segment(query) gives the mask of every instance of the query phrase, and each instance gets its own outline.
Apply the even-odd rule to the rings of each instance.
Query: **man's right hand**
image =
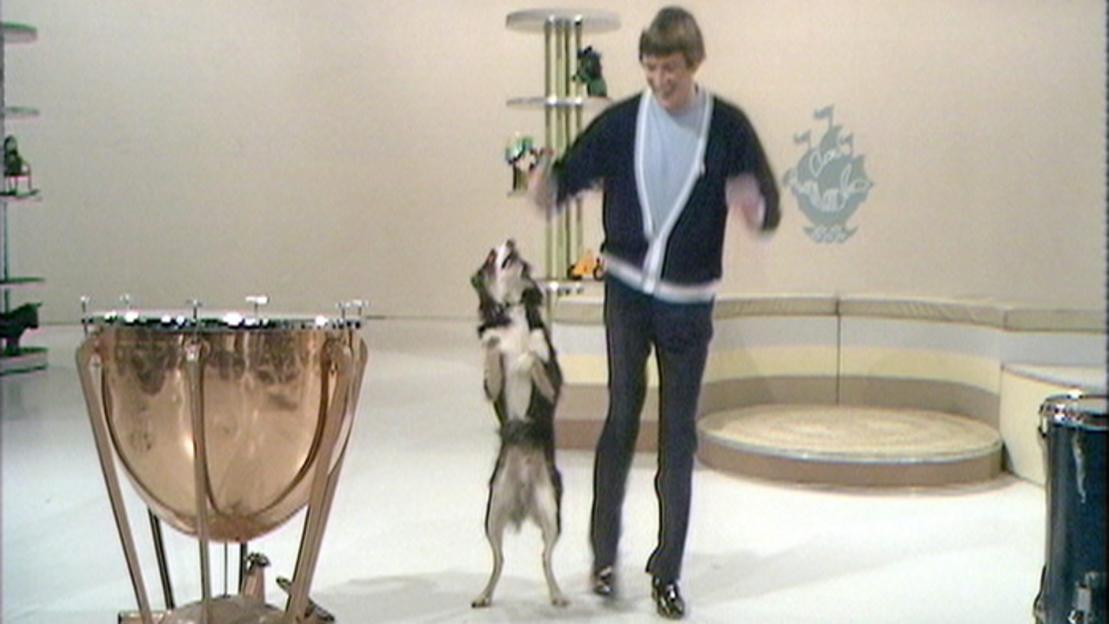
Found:
[[[552,178],[551,171],[555,152],[549,148],[543,148],[537,151],[536,161],[529,171],[527,181],[527,198],[544,213],[548,214],[555,208],[557,193],[556,183]]]

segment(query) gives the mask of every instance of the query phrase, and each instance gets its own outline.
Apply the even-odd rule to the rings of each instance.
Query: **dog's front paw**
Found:
[[[535,329],[530,332],[528,350],[536,356],[540,361],[547,362],[550,360],[550,348],[545,334],[539,329]]]
[[[530,370],[537,360],[536,356],[530,352],[525,352],[515,357],[515,365],[518,370],[526,371]]]
[[[479,608],[486,608],[492,605],[492,597],[486,594],[482,594],[476,598],[471,602],[471,607],[476,609]]]
[[[564,608],[570,606],[570,600],[564,595],[560,593],[551,596],[551,604],[556,607],[560,608]]]

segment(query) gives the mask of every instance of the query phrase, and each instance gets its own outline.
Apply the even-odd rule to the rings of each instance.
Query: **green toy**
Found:
[[[518,192],[527,190],[527,174],[534,165],[539,153],[535,147],[532,137],[525,135],[515,135],[508,143],[505,150],[505,159],[512,169],[512,192]],[[530,157],[530,162],[525,163]]]
[[[587,95],[591,97],[607,97],[607,86],[602,75],[601,54],[589,46],[577,52],[578,69],[573,77],[573,81],[584,83],[586,87]]]

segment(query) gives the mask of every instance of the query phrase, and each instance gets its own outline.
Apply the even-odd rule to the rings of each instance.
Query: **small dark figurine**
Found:
[[[27,179],[27,193],[34,193],[31,172],[31,167],[19,154],[17,141],[14,135],[8,135],[4,141],[4,194],[15,195],[19,193],[19,179]]]
[[[512,170],[512,191],[517,192],[527,190],[527,174],[535,164],[538,153],[533,140],[530,136],[515,135],[508,143],[505,150],[505,160]]]
[[[0,338],[4,343],[3,354],[9,356],[19,355],[21,349],[19,342],[24,330],[38,328],[38,308],[41,304],[29,303],[18,307],[8,312],[0,313]]]
[[[607,86],[602,75],[601,54],[589,46],[577,52],[578,69],[573,77],[575,81],[585,83],[587,95],[591,97],[607,97]]]

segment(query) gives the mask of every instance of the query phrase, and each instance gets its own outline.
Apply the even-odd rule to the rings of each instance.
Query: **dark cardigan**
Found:
[[[780,219],[778,189],[771,169],[755,131],[742,110],[712,95],[711,117],[701,171],[667,240],[659,280],[679,286],[698,286],[713,283],[720,278],[727,208],[725,194],[726,179],[745,173],[755,174],[766,209],[762,230],[774,230]],[[637,188],[636,171],[636,138],[639,107],[643,93],[612,105],[591,122],[553,168],[557,185],[557,201],[560,205],[584,190],[599,186],[603,191],[603,221],[605,238],[602,249],[606,256],[644,271],[647,253],[653,236],[645,231],[643,211]]]

